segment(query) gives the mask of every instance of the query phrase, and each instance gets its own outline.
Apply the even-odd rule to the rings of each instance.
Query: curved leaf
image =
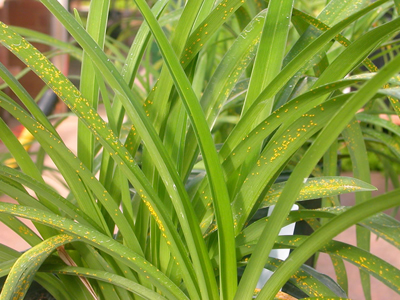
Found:
[[[52,36],[27,28],[14,26],[10,26],[13,30],[23,36],[32,43],[39,43],[47,45],[56,49],[61,50],[65,52],[79,60],[83,59],[82,58],[82,50],[71,43],[61,41]]]
[[[87,33],[65,9],[57,1],[43,0],[43,2],[48,8],[63,24],[86,51],[110,85],[120,95],[127,114],[134,123],[135,127],[152,155],[153,162],[157,168],[161,177],[165,182],[166,187],[179,218],[190,252],[197,253],[192,256],[196,266],[195,271],[202,273],[197,277],[209,280],[210,286],[215,285],[215,279],[212,275],[212,264],[208,263],[206,249],[193,211],[188,198],[187,194],[168,154],[140,104],[129,100],[134,97],[129,87],[121,77],[116,69],[107,59],[105,55]],[[33,64],[28,66],[34,69],[74,112],[80,116],[82,121],[86,123],[104,145],[110,153],[113,153],[125,174],[137,190],[141,190],[148,194],[154,194],[146,179],[136,165],[128,151],[120,151],[124,147],[102,119],[98,116],[72,84],[65,88],[67,81],[49,62],[30,45],[13,33],[10,37],[3,32],[10,32],[6,25],[2,25],[4,30],[0,32],[3,44],[7,40],[9,49],[24,60],[33,57]],[[203,149],[206,153],[210,153],[210,158],[215,161],[216,155],[210,133],[201,115],[195,113],[191,115],[199,119],[204,137],[207,142]],[[155,18],[145,2],[140,6],[147,10],[146,16],[148,25],[157,27],[161,38],[165,38]],[[192,99],[192,104],[199,107],[198,103],[193,94],[193,90],[188,86],[180,90],[186,95],[182,99]],[[225,193],[220,187],[225,185],[221,179],[214,191],[221,194],[226,206],[230,205]],[[181,77],[178,82],[189,85],[183,71],[178,73]],[[167,48],[169,55],[175,57],[169,43]],[[211,163],[213,172],[218,170],[217,163]],[[46,64],[46,73],[40,66]],[[225,218],[230,218],[231,214],[223,214]],[[197,260],[199,256],[203,258],[201,263]],[[216,180],[218,180],[219,176],[211,176]],[[148,196],[150,200],[158,197]],[[37,59],[43,60],[38,64]],[[168,44],[165,40],[163,44]],[[203,275],[208,272],[208,276]]]
[[[382,127],[392,132],[398,136],[400,137],[400,131],[399,126],[392,122],[392,121],[384,119],[377,115],[374,115],[366,113],[359,113],[356,115],[356,119],[361,122],[369,123],[377,126]],[[400,89],[390,89],[393,91],[397,92],[398,97],[400,97]]]
[[[336,176],[325,176],[327,177],[308,178],[305,182],[300,192],[296,201],[302,201],[326,197],[334,196],[346,193],[378,190],[375,187],[365,182],[355,178]],[[263,207],[267,207],[276,204],[286,183],[287,182],[283,182],[272,185],[263,201]]]
[[[142,250],[131,227],[120,210],[116,202],[89,170],[85,168],[76,156],[57,139],[40,126],[41,130],[36,130],[38,125],[36,122],[31,123],[29,116],[25,114],[23,110],[16,109],[16,104],[3,99],[0,103],[2,107],[8,106],[8,108],[12,107],[12,113],[19,118],[26,128],[30,129],[33,135],[42,142],[42,145],[48,147],[50,155],[55,154],[62,156],[64,161],[68,161],[70,166],[74,168],[76,173],[91,189],[107,210],[124,236],[127,244],[138,253],[142,254]],[[181,264],[185,277],[189,285],[191,278],[188,276],[194,277],[193,271],[193,267],[190,262],[180,237],[176,231],[172,222],[167,215],[166,210],[163,204],[158,204],[158,207],[153,206],[154,201],[160,201],[152,189],[147,188],[150,194],[146,194],[146,191],[139,189],[140,196],[155,219],[161,231],[163,231],[163,236],[169,243],[174,254]],[[129,160],[128,163],[133,166],[138,170],[138,166]],[[123,153],[114,152],[116,156]],[[128,173],[129,178],[131,179],[132,174]],[[125,162],[129,159],[124,157]],[[144,184],[148,184],[145,179]],[[143,187],[140,183],[139,187]]]
[[[186,295],[166,276],[140,255],[109,237],[91,228],[62,217],[56,215],[50,212],[46,212],[28,207],[6,203],[0,203],[0,213],[4,213],[29,219],[57,229],[63,232],[69,233],[70,235],[64,234],[65,239],[76,240],[81,240],[101,250],[122,262],[146,278],[156,286],[168,296],[174,299],[187,299]]]
[[[82,277],[95,279],[101,281],[107,282],[116,286],[121,287],[138,295],[146,299],[153,300],[162,300],[166,298],[155,292],[141,285],[126,278],[109,272],[81,267],[64,266],[42,265],[38,272],[46,272],[55,273],[78,276]]]
[[[297,287],[306,294],[310,296],[331,297],[338,296],[345,297],[347,296],[334,280],[327,276],[306,265],[302,265],[298,271],[294,274],[291,277],[287,282]],[[265,267],[270,270],[275,271],[281,265],[282,261],[274,258],[270,257],[268,263]]]
[[[399,201],[400,190],[398,189],[380,196],[378,196],[352,207],[340,215],[335,217],[328,223],[324,225],[315,232],[291,254],[291,259],[284,262],[281,267],[274,274],[270,279],[269,284],[263,288],[260,295],[271,295],[270,291],[277,290],[277,281],[281,282],[285,282],[298,267],[309,257],[329,242],[332,238],[345,229],[356,223],[361,221],[366,218],[386,209],[399,205]],[[394,284],[392,280],[398,282],[394,285],[400,284],[400,276],[397,278],[391,278],[381,277],[389,284]],[[389,264],[382,262],[374,271],[374,276],[380,273],[382,267],[388,265],[392,268]],[[363,259],[357,256],[357,260],[362,264]],[[367,251],[364,255],[370,255]],[[360,249],[363,253],[366,251]],[[369,271],[367,267],[365,271]],[[400,289],[395,290],[400,292]]]
[[[2,290],[1,299],[7,300],[10,299],[23,299],[28,289],[34,278],[32,274],[36,273],[39,268],[46,258],[58,247],[62,246],[67,243],[70,243],[78,239],[66,234],[62,234],[50,238],[42,242],[21,255],[17,260],[10,271]]]

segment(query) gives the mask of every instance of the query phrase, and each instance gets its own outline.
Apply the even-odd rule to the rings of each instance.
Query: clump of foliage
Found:
[[[17,169],[0,164],[0,191],[17,200],[18,204],[0,203],[0,219],[33,246],[23,254],[0,245],[1,276],[7,276],[0,299],[22,299],[33,280],[37,281],[57,299],[244,299],[273,299],[282,297],[281,287],[296,298],[318,297],[345,298],[348,286],[343,259],[359,266],[366,298],[370,296],[369,275],[374,276],[396,291],[400,290],[400,271],[368,251],[371,231],[399,248],[398,221],[380,212],[400,204],[399,188],[372,199],[367,147],[372,147],[385,161],[397,188],[393,165],[400,160],[399,128],[377,116],[376,110],[399,115],[399,85],[400,57],[395,55],[397,42],[394,38],[400,27],[399,1],[333,0],[312,5],[305,1],[249,1],[239,0],[170,2],[159,0],[151,8],[144,0],[136,0],[135,4],[144,20],[139,30],[123,44],[131,28],[125,26],[117,40],[106,36],[110,0],[92,0],[86,22],[69,13],[55,0],[41,1],[65,27],[74,43],[63,43],[33,32],[0,24],[0,42],[19,58],[48,85],[79,119],[77,132],[78,148],[75,154],[63,142],[56,129],[17,80],[4,66],[0,65],[0,76],[23,103],[24,108],[0,91],[0,106],[14,116],[34,137],[41,148],[33,159],[4,122],[0,121],[0,137],[17,163]],[[51,44],[61,53],[67,53],[82,61],[79,89],[44,56],[28,40]],[[52,159],[70,192],[67,197],[63,197],[43,180],[43,153]],[[326,252],[332,257],[337,273],[337,283],[302,263],[316,252]],[[344,141],[351,159],[354,178],[337,177],[338,148]],[[315,231],[310,235],[278,236],[282,226],[305,219]],[[336,234],[357,223],[357,247],[332,241]],[[383,46],[392,54],[379,69],[369,58],[369,54]],[[284,262],[268,256],[273,248],[295,249]],[[355,207],[342,207],[338,195],[357,191]],[[255,288],[264,267],[275,272],[260,291]],[[304,210],[301,202],[322,197],[322,208]],[[36,234],[20,222],[17,217],[32,219],[40,235]],[[276,183],[281,173],[289,168],[292,172],[285,183]],[[255,214],[273,205],[274,209],[270,216]],[[107,122],[99,116],[99,104],[106,110]],[[297,211],[290,211],[296,202],[301,208]]]

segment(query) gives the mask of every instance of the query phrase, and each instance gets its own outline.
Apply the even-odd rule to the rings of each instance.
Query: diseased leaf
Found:
[[[55,244],[50,240],[40,243],[38,249],[33,248],[32,253],[39,256],[47,257],[55,249],[52,245],[60,246],[68,242],[76,240],[81,240],[99,249],[116,258],[146,277],[163,291],[167,295],[174,299],[185,299],[187,298],[180,289],[155,267],[147,261],[140,255],[130,249],[107,236],[90,228],[68,219],[63,218],[52,213],[38,210],[23,206],[6,203],[0,203],[0,212],[33,220],[70,234],[65,234],[55,237],[58,244]],[[40,267],[34,261],[26,267],[31,270],[35,270]],[[16,288],[23,289],[27,287],[24,285]],[[29,259],[29,252],[23,259]],[[17,280],[11,284],[19,284]],[[36,252],[39,248],[41,250]]]
[[[78,239],[66,234],[62,234],[50,238],[30,249],[19,257],[13,266],[4,284],[1,295],[2,299],[23,299],[28,289],[34,278],[33,274],[37,271],[46,258],[58,247],[62,246],[67,243],[70,243]]]
[[[159,294],[153,291],[146,288],[141,285],[126,278],[115,274],[103,271],[86,268],[79,267],[63,266],[57,266],[45,265],[40,268],[39,272],[48,272],[52,273],[65,274],[90,278],[102,281],[107,282],[116,286],[122,287],[127,290],[132,292],[146,299],[153,300],[161,300],[166,298]]]
[[[302,201],[326,197],[334,196],[346,193],[377,190],[374,186],[357,179],[348,177],[332,176],[325,176],[327,177],[309,178],[305,179],[304,185],[300,192],[296,201]],[[263,201],[263,207],[267,207],[276,204],[283,189],[286,183],[287,182],[283,182],[272,185]]]

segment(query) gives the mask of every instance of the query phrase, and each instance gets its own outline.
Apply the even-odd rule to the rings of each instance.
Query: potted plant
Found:
[[[64,43],[1,23],[0,42],[21,60],[47,84],[79,119],[77,154],[67,147],[51,122],[10,72],[0,65],[0,76],[26,107],[19,106],[4,93],[0,93],[0,105],[29,130],[41,147],[37,158],[32,158],[4,122],[0,122],[0,136],[19,168],[0,165],[0,190],[17,200],[18,204],[0,203],[0,218],[33,247],[22,254],[1,245],[1,276],[7,276],[0,299],[22,299],[34,279],[57,299],[267,299],[291,297],[346,297],[346,284],[338,278],[339,285],[302,263],[319,250],[332,255],[339,275],[345,258],[397,291],[400,287],[399,270],[369,253],[365,243],[371,231],[399,246],[398,221],[379,212],[400,204],[398,189],[372,199],[364,136],[356,119],[358,110],[382,97],[389,97],[394,112],[398,113],[398,79],[395,75],[400,71],[400,57],[394,57],[380,70],[374,69],[367,55],[396,35],[400,24],[397,1],[331,1],[324,7],[306,7],[294,1],[270,1],[266,3],[239,0],[174,2],[158,1],[151,7],[143,0],[134,1],[144,20],[129,46],[105,36],[110,3],[106,0],[91,1],[87,21],[71,14],[55,0],[41,1],[69,32],[74,43]],[[46,56],[28,43],[29,38],[47,43],[82,60],[79,88],[53,66]],[[64,198],[43,180],[43,152],[50,157],[71,193]],[[343,136],[347,143],[356,178],[336,177],[338,141]],[[299,220],[308,220],[315,230],[312,235],[278,236],[281,227]],[[360,226],[358,247],[335,242],[336,235],[355,223]],[[323,208],[291,210],[294,203],[321,197]],[[358,191],[355,207],[341,207],[337,195]],[[268,256],[273,248],[295,249],[284,263]],[[264,267],[275,272],[261,291],[255,288]],[[250,224],[251,218],[259,209],[276,205],[271,215]],[[32,219],[41,236],[23,226],[17,217]],[[285,183],[276,183],[276,178],[291,165],[291,175]],[[373,73],[351,75],[361,63],[366,64]],[[104,105],[107,121],[99,116],[99,104]],[[323,157],[323,175],[314,170]],[[393,14],[392,20],[382,22],[383,12]],[[287,283],[296,290],[279,291]],[[398,128],[390,127],[393,133],[398,134]],[[347,86],[355,90],[345,93]],[[368,287],[366,276],[362,283]]]

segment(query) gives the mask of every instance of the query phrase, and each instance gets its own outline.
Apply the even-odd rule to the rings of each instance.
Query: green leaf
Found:
[[[323,176],[325,177],[312,178],[308,178],[304,184],[300,192],[296,201],[303,201],[313,199],[318,199],[318,198],[334,196],[346,193],[378,190],[377,188],[365,182],[355,178],[335,176]],[[263,207],[267,207],[273,205],[278,201],[286,182],[283,182],[272,185],[263,201]]]
[[[339,98],[335,101],[331,100],[311,110],[296,120],[289,124],[282,131],[278,130],[271,138],[271,140],[265,147],[247,176],[243,178],[243,183],[232,204],[233,208],[234,218],[237,223],[236,230],[237,233],[241,230],[249,217],[253,207],[259,207],[261,201],[260,196],[271,181],[280,173],[281,169],[286,163],[289,158],[311,137],[322,128],[331,117],[333,113],[339,109],[343,104],[345,99]],[[286,109],[273,112],[271,119],[279,119],[287,113],[291,113]],[[253,145],[249,145],[247,149],[244,148],[246,155],[258,149],[253,149]],[[262,123],[264,130],[270,126],[269,122],[267,121]],[[253,135],[264,134],[257,131]],[[293,111],[297,111],[296,106]]]
[[[329,242],[336,235],[352,225],[362,220],[379,212],[394,206],[399,205],[399,199],[400,191],[398,189],[380,196],[378,196],[352,207],[343,213],[336,217],[316,231],[291,254],[289,260],[285,261],[281,267],[274,274],[269,281],[269,285],[266,285],[259,295],[274,295],[275,291],[279,290],[277,282],[285,282],[298,267],[310,256]],[[375,266],[374,276],[382,271],[382,275],[384,270],[380,268],[390,267],[391,271],[393,267],[383,261]],[[394,279],[391,275],[388,279],[385,273],[381,278],[386,281],[386,284],[390,284],[394,281],[399,281],[400,277]],[[360,256],[357,256],[357,260],[362,267],[362,258],[360,261]],[[372,255],[360,249],[363,255]],[[266,299],[271,299],[272,297],[267,296]]]
[[[394,0],[395,6],[396,9],[398,14],[400,14],[400,0]]]
[[[28,145],[22,145],[21,143],[9,128],[2,118],[0,120],[0,135],[1,139],[4,144],[10,151],[19,167],[26,173],[40,181],[44,182],[38,169],[34,163],[24,147],[28,147]],[[7,165],[12,165],[14,163],[6,162]]]
[[[40,266],[49,255],[59,247],[78,239],[66,234],[62,234],[49,238],[21,255],[17,260],[10,271],[5,283],[4,283],[1,296],[2,299],[23,299],[28,289],[34,278],[32,274],[36,273]]]
[[[226,53],[209,81],[201,99],[201,103],[208,125],[213,128],[223,106],[231,93],[232,89],[237,85],[237,81],[252,61],[256,51],[265,17],[266,11],[262,11],[248,24]],[[192,130],[190,130],[187,137],[185,149],[186,163],[185,170],[189,170],[195,155],[197,147],[195,141],[195,137]]]
[[[150,30],[146,22],[143,22],[135,37],[135,42],[131,46],[128,53],[123,67],[121,71],[122,78],[126,81],[129,87],[134,87],[134,80],[136,75],[139,68],[140,62],[142,58],[147,45],[148,45],[150,38]],[[117,121],[117,128],[119,132],[124,116],[124,109],[121,101],[114,101],[112,109],[114,114]],[[152,10],[155,16],[159,17],[161,13],[165,6],[169,2],[166,0],[161,1],[157,1]],[[120,96],[116,95],[117,99]],[[136,143],[139,143],[138,138]],[[137,145],[134,147],[136,150]]]
[[[212,137],[203,114],[201,114],[201,108],[196,96],[180,64],[176,58],[173,48],[168,42],[162,30],[145,2],[141,0],[137,0],[136,3],[144,16],[159,46],[166,63],[182,100],[197,138],[203,157],[208,174],[211,190],[212,191],[217,222],[219,226],[219,242],[221,254],[220,284],[222,297],[229,299],[233,298],[237,281],[235,259],[230,250],[234,244],[233,223],[232,215],[230,212],[230,202],[228,193],[219,161],[214,145]],[[214,282],[208,275],[206,278],[209,292],[214,290]],[[207,267],[206,273],[212,272],[210,271],[208,264],[200,267]],[[193,227],[191,235],[195,232]],[[207,261],[204,257],[203,264]],[[183,221],[180,217],[178,212],[178,218]]]
[[[40,273],[36,273],[35,280],[37,282],[48,291],[51,295],[57,299],[64,300],[74,300],[73,298],[75,293],[71,293],[70,287],[65,286],[60,280],[53,275],[51,274],[45,274],[38,272]]]
[[[317,104],[322,95],[329,93],[337,88],[344,87],[352,82],[352,80],[364,80],[372,77],[369,74],[367,77],[361,76],[345,79],[326,85],[319,87],[296,98],[286,104],[265,120],[250,133],[246,135],[242,130],[239,125],[235,127],[219,152],[220,156],[223,161],[224,173],[230,174],[241,165],[247,156],[249,149],[261,142],[271,134],[277,127],[286,122],[289,124],[293,122],[292,120],[296,119],[302,116]],[[203,218],[205,210],[211,211],[209,203],[210,194],[206,188],[206,182],[205,181],[199,186],[198,190],[201,195],[198,199],[202,201],[201,209],[198,206],[196,202],[196,210],[200,218]],[[332,101],[344,101],[344,98],[350,95],[343,95],[343,100],[334,98]],[[268,176],[271,176],[271,169],[267,169]],[[256,162],[257,166],[261,165],[261,159]],[[286,136],[284,130],[281,136]],[[205,226],[204,219],[201,226]],[[293,127],[295,130],[297,136],[297,128]],[[260,170],[254,170],[255,174]],[[264,154],[263,160],[267,158]],[[233,146],[237,144],[236,148]]]
[[[301,69],[304,64],[308,61],[333,38],[344,28],[360,17],[388,0],[380,0],[382,1],[377,1],[335,25],[329,30],[316,39],[300,52],[294,59],[289,62],[264,90],[254,102],[252,106],[245,115],[246,119],[242,118],[238,125],[242,122],[241,126],[249,127],[247,124],[249,123],[248,119],[253,120],[256,116],[258,112],[262,107],[262,101],[275,95],[284,85],[294,75]],[[243,131],[245,131],[244,136],[248,131],[248,127]],[[400,22],[397,18],[396,23]]]
[[[13,30],[26,38],[30,42],[40,43],[54,48],[60,51],[67,53],[72,56],[79,60],[82,60],[82,50],[71,43],[61,41],[52,36],[27,28],[12,26],[10,26]]]
[[[87,25],[87,32],[93,39],[97,43],[99,48],[103,49],[105,41],[106,29],[108,17],[108,13],[110,2],[109,0],[97,0],[90,2],[90,6],[88,14]],[[96,77],[96,72],[90,58],[84,49],[82,60],[81,72],[80,89],[83,97],[88,101],[89,105],[97,109],[99,94],[99,86]],[[77,147],[78,156],[87,168],[92,171],[93,169],[94,147],[94,137],[84,123],[80,122],[78,124],[78,149]]]
[[[165,295],[174,299],[187,299],[183,292],[162,273],[140,255],[109,237],[84,225],[76,223],[72,220],[66,219],[49,212],[42,211],[28,207],[6,203],[0,203],[0,213],[5,213],[36,221],[59,230],[73,235],[63,234],[62,237],[66,237],[61,242],[65,242],[69,239],[71,241],[77,239],[85,242],[101,250],[130,267],[140,274],[146,277],[152,283],[165,293]],[[44,247],[45,243],[40,245]]]
[[[356,119],[361,122],[368,123],[384,128],[392,132],[398,136],[399,138],[400,136],[400,130],[398,126],[399,125],[394,124],[392,121],[384,119],[377,115],[374,115],[366,113],[359,113],[356,115]],[[393,91],[399,92],[399,90],[397,89],[393,89]]]
[[[297,287],[306,294],[310,296],[330,297],[339,296],[345,297],[346,295],[336,282],[326,275],[321,273],[310,267],[306,265],[302,265],[298,271],[294,274],[291,277],[287,282]],[[271,271],[275,271],[281,265],[282,261],[271,257],[265,267]]]
[[[32,46],[16,34],[14,32],[11,37],[17,39],[18,50],[14,52],[23,57],[32,63],[31,67],[50,85],[75,113],[79,115],[109,152],[122,170],[135,187],[148,208],[157,221],[159,228],[165,230],[163,237],[170,242],[176,256],[179,260],[184,271],[187,285],[194,284],[194,272],[180,238],[168,216],[164,206],[130,154],[105,123],[81,95],[79,91],[42,55]],[[84,178],[85,182],[91,189],[113,219],[121,232],[125,232],[126,242],[140,254],[142,251],[129,224],[108,192],[71,152],[67,149],[40,124],[29,122],[30,117],[20,110],[16,109],[16,105],[5,99],[0,103],[3,107],[7,105],[10,112],[17,115],[26,128],[30,128],[32,134],[48,148],[48,152],[56,162],[62,160],[63,164],[57,164],[60,169],[64,167],[71,168],[70,172],[63,173],[66,179],[68,174],[76,178],[71,184],[82,184],[77,178]],[[160,172],[168,182],[168,186],[175,207],[178,211],[178,216],[184,229],[186,240],[192,253],[202,253],[205,262],[211,264],[205,251],[205,246],[198,225],[194,218],[194,213],[188,199],[182,183],[172,166],[171,160],[167,155],[163,146],[140,108],[140,117],[131,119],[146,121],[147,126],[140,122],[144,131],[140,134],[148,142],[147,146],[155,150],[151,153],[159,156],[157,162]],[[202,264],[196,259],[195,265],[199,266],[196,271],[201,273],[203,267],[207,269],[207,263]],[[113,73],[109,64],[106,73],[115,80]],[[77,198],[88,196],[85,188]],[[127,87],[122,80],[116,83],[120,87]],[[100,59],[100,65],[106,64],[107,59]],[[97,211],[97,215],[104,223],[104,217]],[[0,35],[7,31],[4,24]],[[91,41],[90,37],[86,36],[85,42]],[[209,280],[214,281],[214,276],[209,275]],[[84,205],[90,204],[90,201],[83,201]],[[133,112],[132,106],[128,105],[131,113]],[[131,94],[129,88],[124,93]],[[195,259],[199,256],[195,254],[191,257]],[[70,22],[75,23],[75,19],[69,19]],[[70,163],[65,165],[66,157]],[[53,80],[59,78],[58,82]],[[92,51],[96,52],[93,46]],[[42,67],[46,63],[46,68]],[[41,130],[37,130],[38,125]]]
[[[62,6],[56,1],[43,0],[44,4],[52,11],[74,37],[83,47],[114,90],[120,94],[128,116],[135,123],[135,127],[146,145],[170,195],[190,250],[193,254],[192,257],[195,261],[196,271],[202,273],[197,277],[208,279],[211,288],[215,283],[215,278],[212,274],[212,267],[208,261],[204,242],[184,187],[173,167],[172,161],[139,103],[130,100],[133,96],[131,91],[119,74],[115,67],[108,61],[103,52],[96,48],[96,44]],[[136,188],[150,194],[154,193],[149,186],[146,178],[142,175],[138,175],[139,170],[128,151],[119,151],[125,148],[107,127],[104,121],[93,112],[93,108],[87,107],[84,99],[76,89],[71,85],[61,91],[60,81],[53,81],[53,76],[63,77],[51,65],[45,74],[37,65],[33,64],[32,66],[64,101],[68,104],[70,108],[77,111],[82,120],[86,119],[87,124],[94,133],[98,134],[99,139],[109,152],[116,153],[113,157],[117,159],[125,174]],[[207,141],[203,148],[204,153],[210,153],[212,161],[217,161],[211,135],[204,120],[199,114],[194,112],[193,116],[201,120],[203,136]],[[157,27],[160,36],[165,37],[153,15],[145,3],[141,4],[147,10],[146,18],[150,16],[152,21],[147,19],[148,24]],[[190,92],[192,104],[196,107],[200,107],[187,80],[186,87],[181,89],[185,94]],[[225,185],[222,179],[215,183],[216,193],[227,194],[220,187]],[[211,170],[220,170],[217,163],[211,163]],[[176,58],[171,48],[167,47],[170,56]],[[33,47],[29,46],[23,51],[32,51]],[[229,200],[224,199],[225,206],[229,207]],[[225,213],[224,218],[231,218],[231,214]],[[183,71],[179,73],[182,78],[186,78]],[[96,118],[94,123],[91,119],[93,114]],[[158,197],[150,196],[147,199],[155,199]],[[216,180],[220,176],[210,176]],[[197,259],[200,255],[202,264]],[[177,79],[183,83],[185,79]],[[182,99],[187,99],[186,94]],[[162,44],[168,44],[165,40]],[[37,52],[34,58],[38,58]],[[197,112],[201,109],[193,109]],[[136,176],[140,176],[139,182]],[[233,259],[227,255],[227,259]],[[203,276],[206,272],[209,276]],[[225,250],[228,252],[229,245]],[[225,208],[225,212],[230,211]]]
[[[12,216],[0,215],[0,219],[2,223],[19,235],[22,239],[26,241],[29,245],[34,246],[42,242],[42,239],[30,228],[22,222],[16,218]],[[39,227],[41,230],[40,226]]]
[[[224,0],[218,3],[213,10],[198,26],[191,34],[187,41],[185,46],[184,51],[180,57],[180,61],[183,67],[187,66],[202,48],[213,36],[221,27],[224,23],[228,21],[230,17],[234,14],[237,9],[242,6],[246,2],[243,0],[233,0],[228,2]]]
[[[54,213],[60,213],[60,210],[79,222],[93,227],[100,231],[100,228],[84,213],[80,210],[68,200],[62,197],[57,193],[50,187],[32,178],[21,172],[4,166],[0,166],[0,175],[5,177],[31,189],[38,195],[41,197],[39,198],[48,210],[49,209]],[[31,202],[25,201],[24,205],[35,207],[37,202],[34,198],[35,202]],[[52,211],[51,209],[54,205],[57,209]]]
[[[371,182],[371,179],[367,152],[360,125],[354,118],[353,121],[349,123],[342,133],[346,143],[352,163],[353,171],[353,176],[366,182]],[[364,228],[358,227],[357,226],[356,231],[357,246],[365,250],[370,250],[370,232]],[[360,273],[363,289],[367,299],[370,299],[371,289],[370,278],[366,273],[361,271]],[[371,198],[371,192],[365,192],[355,194],[355,203],[357,204],[365,201]]]
[[[348,244],[336,241],[331,241],[321,248],[320,251],[341,257],[355,265],[362,270],[378,279],[395,291],[399,293],[398,289],[400,285],[399,274],[400,274],[400,270],[383,260],[364,250]],[[287,237],[282,237],[282,247],[286,247],[291,244],[295,244],[299,245],[303,242],[301,237],[294,236],[290,239],[297,242],[292,243]]]
[[[18,258],[13,258],[15,259],[11,259],[0,262],[0,277],[4,277],[8,275],[12,267],[15,263],[17,259]],[[3,244],[2,246],[4,246]]]
[[[399,139],[388,134],[367,128],[363,128],[363,132],[369,136],[372,137],[381,143],[385,144],[391,152],[399,158],[400,158],[400,150],[399,152],[400,147],[400,143]]]
[[[155,292],[143,286],[124,277],[108,272],[99,270],[80,267],[63,266],[43,265],[39,270],[39,272],[46,272],[64,274],[77,276],[94,279],[112,284],[121,287],[138,295],[146,299],[153,300],[161,300],[166,298]]]
[[[271,224],[274,226],[266,226],[265,236],[277,236],[281,224],[284,218],[288,213],[301,188],[302,180],[308,176],[322,155],[337,137],[344,128],[345,124],[347,124],[360,108],[371,99],[381,86],[383,86],[392,75],[397,73],[400,69],[400,58],[396,57],[384,67],[369,81],[361,87],[359,91],[350,98],[333,116],[300,161],[297,165],[293,173],[288,182],[290,189],[286,188],[282,193],[281,197],[290,200],[285,202],[279,202],[275,208],[271,216]],[[259,244],[259,250],[256,250],[255,261],[262,260],[267,256],[272,246],[271,237]],[[263,288],[265,292],[260,292],[264,295],[269,295],[278,290],[276,285],[273,289],[270,284],[267,289]]]
[[[50,122],[35,102],[34,100],[25,89],[4,66],[4,65],[0,63],[0,76],[8,85],[13,91],[20,100],[26,107],[35,118],[40,122],[49,130],[56,136],[58,136],[58,134]],[[15,41],[17,43],[19,42]]]
[[[357,224],[366,228],[395,247],[400,249],[400,234],[398,230],[400,222],[384,213],[378,213],[376,214],[357,223]],[[337,207],[333,207],[310,210],[301,209],[296,211],[291,211],[284,224],[287,225],[302,220],[306,220],[310,223],[317,219],[328,219],[325,223],[335,216],[339,215],[351,207],[339,206]],[[270,218],[266,217],[254,222],[243,230],[236,238],[236,243],[237,247],[241,247],[247,244],[255,244],[260,237],[262,231],[269,219]]]
[[[326,177],[308,178],[304,184],[300,192],[296,201],[303,201],[325,197],[338,195],[346,193],[369,191],[375,191],[376,187],[355,178],[335,176],[324,176]],[[261,207],[268,207],[276,204],[279,200],[279,198],[287,182],[280,182],[282,183],[273,184],[269,189],[262,203]],[[207,214],[202,223],[211,222],[212,215]],[[211,230],[215,231],[218,227],[214,225]],[[249,233],[239,233],[249,236]],[[209,230],[207,234],[211,233]],[[305,218],[303,215],[301,218]],[[247,232],[245,228],[244,232]]]
[[[284,55],[285,51],[290,24],[290,17],[292,13],[293,1],[282,1],[270,0],[260,42],[255,60],[243,109],[242,114],[246,113],[247,109],[252,105],[261,92],[281,70]],[[254,120],[255,124],[260,120],[268,116],[271,112],[273,105],[273,98],[271,99],[265,99],[264,108],[258,115],[258,119]]]
[[[20,255],[21,254],[17,251],[3,244],[0,244],[0,260],[3,261],[14,259],[18,258]]]
[[[399,221],[383,213],[381,213],[373,216],[358,223],[374,233],[379,237],[387,241],[387,242],[400,249],[400,233],[398,229],[400,225]]]

